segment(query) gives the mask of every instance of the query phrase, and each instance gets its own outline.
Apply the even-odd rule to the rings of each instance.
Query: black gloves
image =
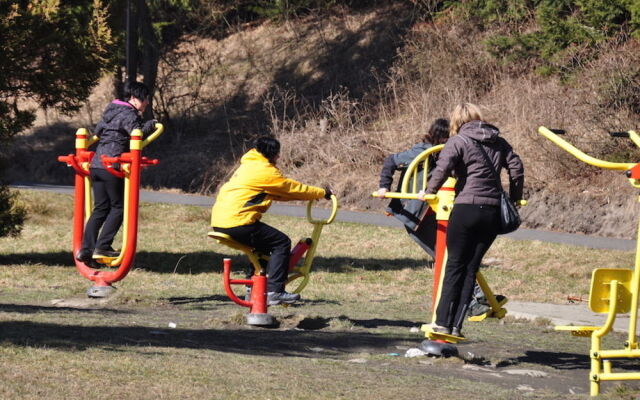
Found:
[[[327,186],[323,189],[325,190],[325,194],[324,198],[328,200],[330,200],[333,193],[330,187],[328,186]]]

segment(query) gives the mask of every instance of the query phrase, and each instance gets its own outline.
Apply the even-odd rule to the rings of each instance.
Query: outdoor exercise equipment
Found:
[[[112,284],[123,279],[128,273],[133,263],[137,242],[140,178],[141,169],[146,166],[157,165],[159,161],[155,159],[149,159],[142,156],[142,150],[150,143],[163,133],[163,124],[156,123],[154,132],[143,140],[143,132],[137,128],[131,132],[130,145],[130,151],[122,154],[118,157],[110,157],[102,156],[102,162],[110,173],[124,179],[125,192],[122,248],[118,257],[97,259],[96,262],[106,267],[116,267],[116,270],[103,270],[95,268],[75,259],[75,254],[81,249],[85,224],[93,211],[92,184],[89,173],[89,166],[94,155],[94,151],[87,151],[88,147],[100,139],[96,136],[91,136],[86,129],[82,128],[77,130],[75,145],[76,153],[58,157],[59,161],[63,162],[74,169],[75,177],[73,231],[73,253],[76,266],[81,275],[94,283],[87,291],[87,296],[99,298],[109,296],[115,289]],[[113,166],[117,163],[121,165],[119,170]]]
[[[442,150],[444,144],[429,148],[420,154],[408,165],[402,181],[400,192],[387,192],[383,197],[374,192],[372,196],[394,199],[424,200],[429,206],[428,213],[435,213],[437,230],[436,235],[434,269],[434,278],[432,296],[432,322],[435,322],[436,315],[435,310],[439,300],[444,276],[442,272],[445,265],[447,256],[446,247],[446,235],[449,218],[454,205],[456,179],[448,178],[436,195],[424,193],[427,186],[427,174],[420,171],[429,171],[429,159],[431,155]],[[428,340],[423,341],[420,346],[422,350],[431,355],[449,357],[457,354],[457,348],[453,345],[464,338],[433,332],[430,324],[425,324],[421,328]],[[504,296],[498,302],[490,287],[480,271],[476,274],[476,279],[487,299],[490,309],[482,315],[470,317],[470,321],[481,321],[489,317],[502,318],[506,315],[507,311],[503,306],[509,300]],[[523,200],[522,205],[526,204]]]
[[[268,312],[267,297],[267,279],[265,267],[269,259],[268,255],[263,254],[251,247],[238,242],[226,234],[214,231],[209,231],[208,235],[219,243],[241,251],[247,256],[253,269],[251,279],[231,279],[231,259],[225,258],[223,262],[224,267],[223,278],[225,290],[230,299],[237,304],[249,308],[249,312],[246,316],[246,322],[250,325],[274,325],[274,319]],[[289,274],[286,285],[291,286],[293,282],[298,281],[294,289],[288,289],[292,293],[300,293],[308,284],[315,255],[323,227],[333,222],[337,214],[338,208],[338,202],[336,196],[332,194],[331,199],[332,206],[329,217],[325,220],[313,218],[312,213],[313,200],[307,203],[306,214],[307,219],[314,227],[310,238],[301,239],[291,251],[289,266]],[[245,285],[248,289],[248,293],[244,300],[240,299],[233,291],[231,285]],[[298,265],[303,257],[303,262]]]
[[[640,372],[612,372],[612,364],[615,359],[640,359],[640,347],[636,336],[638,307],[638,295],[640,288],[640,226],[639,228],[636,251],[635,264],[633,270],[626,268],[598,268],[593,271],[589,299],[589,307],[593,312],[606,314],[607,318],[603,326],[556,326],[555,330],[568,331],[574,336],[591,337],[590,357],[591,361],[590,376],[590,394],[594,396],[599,395],[601,381],[640,380]],[[549,129],[541,126],[537,131],[543,136],[584,163],[605,169],[624,171],[631,185],[636,188],[640,188],[640,163],[621,163],[605,161],[589,156],[558,136],[566,132],[562,130]],[[628,339],[624,342],[622,349],[603,350],[601,346],[603,337],[611,331],[616,318],[618,314],[629,314],[629,320]],[[622,137],[629,138],[636,146],[640,147],[640,136],[634,131],[626,132],[610,132],[611,137]]]

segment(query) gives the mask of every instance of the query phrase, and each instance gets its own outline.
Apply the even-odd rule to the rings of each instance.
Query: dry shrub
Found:
[[[455,104],[467,100],[483,106],[488,120],[496,124],[525,162],[529,206],[523,209],[526,226],[625,237],[633,236],[638,208],[631,189],[620,172],[608,172],[584,165],[535,132],[540,125],[568,129],[566,139],[587,153],[614,161],[635,161],[640,154],[634,146],[622,140],[609,138],[606,131],[633,129],[639,110],[640,57],[637,40],[601,45],[600,57],[585,62],[570,81],[538,76],[526,62],[507,64],[488,55],[484,42],[494,32],[477,30],[472,24],[450,20],[427,22],[412,21],[407,10],[394,4],[348,15],[309,16],[281,24],[268,23],[243,29],[220,40],[192,36],[184,38],[176,48],[164,56],[160,66],[156,107],[168,128],[166,136],[148,148],[149,156],[162,159],[160,166],[145,170],[144,183],[156,187],[174,187],[206,193],[213,192],[235,167],[237,161],[256,136],[271,132],[283,142],[280,166],[286,174],[312,185],[332,184],[344,207],[382,210],[381,203],[369,196],[377,187],[379,169],[386,155],[413,146],[436,117],[448,116]],[[99,100],[92,100],[75,120],[94,124],[102,107]],[[29,151],[19,151],[21,161],[29,158],[27,153],[50,144],[36,141],[29,142]],[[98,99],[111,98],[103,93]]]

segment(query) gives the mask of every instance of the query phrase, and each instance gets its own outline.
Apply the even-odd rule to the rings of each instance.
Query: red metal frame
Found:
[[[127,220],[125,236],[127,239],[122,260],[116,271],[98,270],[90,267],[75,258],[76,253],[81,249],[84,232],[85,214],[85,177],[89,175],[89,171],[81,167],[81,164],[90,162],[94,154],[81,147],[78,147],[78,143],[87,143],[87,135],[78,130],[76,134],[76,142],[77,146],[75,155],[61,156],[57,160],[66,163],[75,170],[75,188],[73,228],[73,251],[75,264],[80,274],[91,281],[97,286],[110,286],[115,282],[122,280],[128,273],[132,266],[136,250],[138,225],[139,207],[140,173],[143,166],[158,164],[159,160],[151,160],[141,156],[142,142],[141,131],[131,132],[130,153],[124,153],[119,157],[102,157],[103,162],[110,173],[121,178],[125,176],[124,172],[113,169],[113,163],[129,164],[129,199]]]
[[[223,262],[224,269],[223,273],[224,287],[227,294],[230,299],[237,304],[246,307],[250,308],[250,314],[266,314],[268,309],[267,302],[267,277],[263,275],[255,275],[250,279],[230,279],[231,267],[231,259],[225,258]],[[243,285],[251,287],[251,301],[242,300],[232,290],[231,285]]]

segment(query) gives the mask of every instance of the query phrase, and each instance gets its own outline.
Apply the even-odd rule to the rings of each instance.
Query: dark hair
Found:
[[[280,151],[280,142],[276,139],[268,136],[264,136],[257,139],[255,143],[256,149],[266,158],[273,163],[275,159],[278,155]]]
[[[126,82],[124,86],[124,101],[129,100],[132,96],[142,101],[149,98],[150,92],[148,88],[145,84],[138,82]]]
[[[448,140],[449,136],[449,120],[444,118],[438,118],[433,122],[428,131],[423,138],[423,142],[428,143],[435,145],[444,144]]]

